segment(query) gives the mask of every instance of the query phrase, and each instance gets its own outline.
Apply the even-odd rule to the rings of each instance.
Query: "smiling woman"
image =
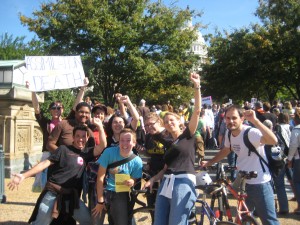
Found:
[[[126,179],[122,184],[128,187],[132,187],[137,179],[142,177],[142,168],[143,164],[141,158],[138,156],[130,158],[134,154],[132,150],[136,143],[136,138],[135,131],[127,128],[120,131],[119,146],[107,148],[98,160],[99,166],[97,181],[97,203],[93,211],[93,216],[95,217],[104,213],[104,203],[107,210],[108,208],[108,217],[110,224],[121,225],[127,225],[130,217],[131,208],[129,192],[120,192],[116,189],[117,175],[129,175],[129,179]],[[108,170],[110,164],[120,162],[120,165]],[[105,192],[105,199],[104,196],[104,180],[107,173]],[[129,160],[124,161],[125,159]]]

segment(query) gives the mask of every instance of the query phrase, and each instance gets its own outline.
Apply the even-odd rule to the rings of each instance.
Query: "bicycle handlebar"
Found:
[[[244,178],[247,179],[256,178],[258,175],[257,171],[239,171],[239,173],[243,179]]]

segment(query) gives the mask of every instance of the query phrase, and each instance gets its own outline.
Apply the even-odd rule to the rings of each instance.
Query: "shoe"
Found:
[[[281,215],[285,215],[289,213],[289,211],[279,211],[278,214]]]
[[[294,210],[294,214],[300,215],[300,208],[299,210],[298,208]]]

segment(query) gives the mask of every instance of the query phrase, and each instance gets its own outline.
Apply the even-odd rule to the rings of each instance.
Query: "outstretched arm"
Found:
[[[9,190],[13,190],[17,187],[18,189],[18,186],[23,180],[36,174],[43,171],[45,169],[51,165],[50,159],[49,161],[48,159],[41,162],[35,166],[31,169],[22,174],[12,174],[13,178],[11,182],[9,182],[7,186],[8,186]]]

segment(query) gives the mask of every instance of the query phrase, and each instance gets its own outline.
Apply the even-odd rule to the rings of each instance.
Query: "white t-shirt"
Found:
[[[249,150],[245,145],[243,140],[243,136],[245,131],[248,127],[248,126],[243,125],[242,130],[239,135],[235,137],[231,135],[230,139],[231,141],[231,148],[237,155],[237,169],[245,171],[257,171],[258,175],[257,178],[251,178],[250,180],[246,180],[246,183],[251,184],[258,184],[267,182],[271,180],[271,175],[270,175],[268,167],[262,162],[266,172],[263,172],[263,169],[261,165],[259,157],[252,151],[249,157],[248,154]],[[264,149],[264,145],[261,145],[260,141],[263,134],[256,128],[252,128],[248,134],[249,140],[257,150],[260,155],[268,162]],[[226,148],[230,148],[230,144],[228,138],[228,131],[226,131],[225,140],[224,144]]]

